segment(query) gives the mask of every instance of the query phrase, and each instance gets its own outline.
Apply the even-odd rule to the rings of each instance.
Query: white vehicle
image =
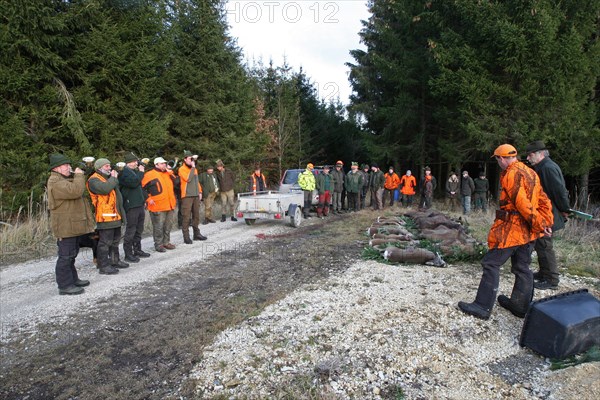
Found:
[[[266,219],[283,220],[288,217],[292,226],[297,228],[301,224],[303,215],[302,211],[304,196],[302,191],[293,190],[287,193],[282,193],[277,191],[250,192],[237,194],[238,199],[236,216],[240,218],[244,218],[247,225],[251,225],[255,223],[257,219]]]

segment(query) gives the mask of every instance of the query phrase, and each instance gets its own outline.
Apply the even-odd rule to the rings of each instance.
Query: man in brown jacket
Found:
[[[79,251],[79,240],[81,236],[87,235],[94,231],[94,220],[89,202],[84,196],[86,187],[84,171],[79,168],[75,169],[72,177],[70,161],[63,154],[50,154],[50,167],[51,173],[47,183],[48,201],[52,233],[57,238],[58,254],[55,271],[59,294],[64,295],[72,295],[84,293],[83,286],[88,286],[90,281],[79,279],[74,263]]]
[[[220,189],[220,194],[222,209],[221,222],[225,222],[228,213],[227,211],[229,208],[231,215],[231,221],[237,221],[234,215],[235,205],[234,187],[235,177],[232,171],[225,168],[223,161],[219,159],[216,163],[216,167],[218,171],[217,176]]]

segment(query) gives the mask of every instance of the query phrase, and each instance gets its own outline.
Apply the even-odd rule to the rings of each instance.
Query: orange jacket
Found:
[[[170,170],[163,172],[156,169],[152,169],[146,172],[142,181],[142,185],[149,197],[146,199],[148,211],[157,212],[174,210],[176,205],[176,199],[174,191],[174,187],[172,177],[174,173]],[[150,205],[151,200],[155,203]]]
[[[542,236],[544,228],[553,226],[552,205],[542,188],[538,175],[531,169],[521,162],[517,161],[512,164],[502,173],[500,179],[501,189],[499,204],[503,217],[495,219],[488,236],[488,245],[490,249],[497,248],[507,248],[526,244]]]
[[[388,190],[393,190],[397,189],[400,183],[400,179],[396,173],[394,171],[391,175],[389,172],[384,174],[385,179],[384,188]]]
[[[254,172],[251,176],[251,191],[256,192],[257,190],[258,183],[257,181],[257,177],[255,173]],[[266,189],[266,180],[265,175],[261,173],[261,175],[260,176],[264,185],[264,189]]]
[[[107,178],[96,172],[90,176],[90,177],[86,183],[90,197],[95,209],[95,214],[96,222],[102,223],[107,222],[117,221],[122,219],[118,211],[116,190],[111,190],[109,194],[103,195],[95,194],[90,190],[89,179],[96,178],[103,182],[107,182]]]
[[[402,194],[409,195],[415,195],[416,179],[413,175],[407,176],[409,175],[404,175],[401,179],[400,184],[402,185],[401,192]]]
[[[180,179],[181,198],[186,197],[187,191],[187,186],[190,179],[190,172],[192,169],[184,163],[179,169],[178,172]],[[193,173],[196,177],[196,181],[198,182],[198,190],[199,194],[202,193],[202,188],[198,180],[198,173],[196,168],[193,168]]]

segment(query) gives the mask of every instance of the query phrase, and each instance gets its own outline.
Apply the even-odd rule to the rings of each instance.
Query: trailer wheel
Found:
[[[245,219],[246,226],[247,225],[253,225],[256,221],[256,219]]]
[[[293,214],[291,217],[291,225],[296,228],[300,226],[302,221],[302,211],[300,207],[298,206],[296,206]]]

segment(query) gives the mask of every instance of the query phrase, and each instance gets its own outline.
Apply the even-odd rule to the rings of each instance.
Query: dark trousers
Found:
[[[383,204],[385,207],[386,200],[389,199],[389,205],[392,206],[394,205],[394,201],[395,189],[389,190],[391,189],[385,189]]]
[[[64,238],[57,240],[58,254],[55,270],[56,280],[59,289],[65,289],[73,285],[78,278],[78,275],[75,266],[75,260],[79,251],[79,236]]]
[[[359,211],[360,209],[359,194],[357,193],[351,192],[347,192],[348,206],[348,210],[353,211]]]
[[[181,199],[182,225],[182,230],[184,238],[189,237],[189,232],[190,220],[194,235],[199,234],[200,212],[200,203],[199,196],[195,196],[193,197],[185,197]],[[168,243],[162,243],[167,245]]]
[[[481,209],[484,212],[488,211],[487,210],[487,204],[486,193],[484,192],[475,192],[474,195],[475,210]]]
[[[553,247],[552,237],[543,236],[537,239],[534,246],[538,259],[539,267],[539,271],[542,279],[552,284],[558,285],[559,281],[559,276],[558,265]]]
[[[312,190],[303,190],[304,207],[303,212],[305,216],[308,216],[312,205]]]
[[[134,248],[134,244],[141,243],[142,235],[144,229],[145,213],[144,206],[130,208],[126,213],[127,223],[123,243],[123,247],[125,255],[133,255]]]
[[[406,207],[411,206],[414,195],[412,195],[402,194],[402,201]]]
[[[368,190],[369,190],[368,187],[364,186],[363,187],[361,190],[360,197],[360,208],[363,209],[366,207],[366,202]]]
[[[97,250],[97,268],[104,268],[110,266],[112,263],[111,254],[118,254],[118,247],[121,236],[121,226],[116,228],[102,229],[98,229],[99,239]]]
[[[500,268],[510,257],[511,261],[511,271],[515,276],[515,281],[511,298],[516,300],[518,298],[529,303],[533,294],[533,274],[529,267],[531,262],[531,255],[533,248],[533,242],[524,245],[501,249],[490,249],[481,261],[483,271],[476,297],[475,303],[490,312],[495,304],[499,283]]]

